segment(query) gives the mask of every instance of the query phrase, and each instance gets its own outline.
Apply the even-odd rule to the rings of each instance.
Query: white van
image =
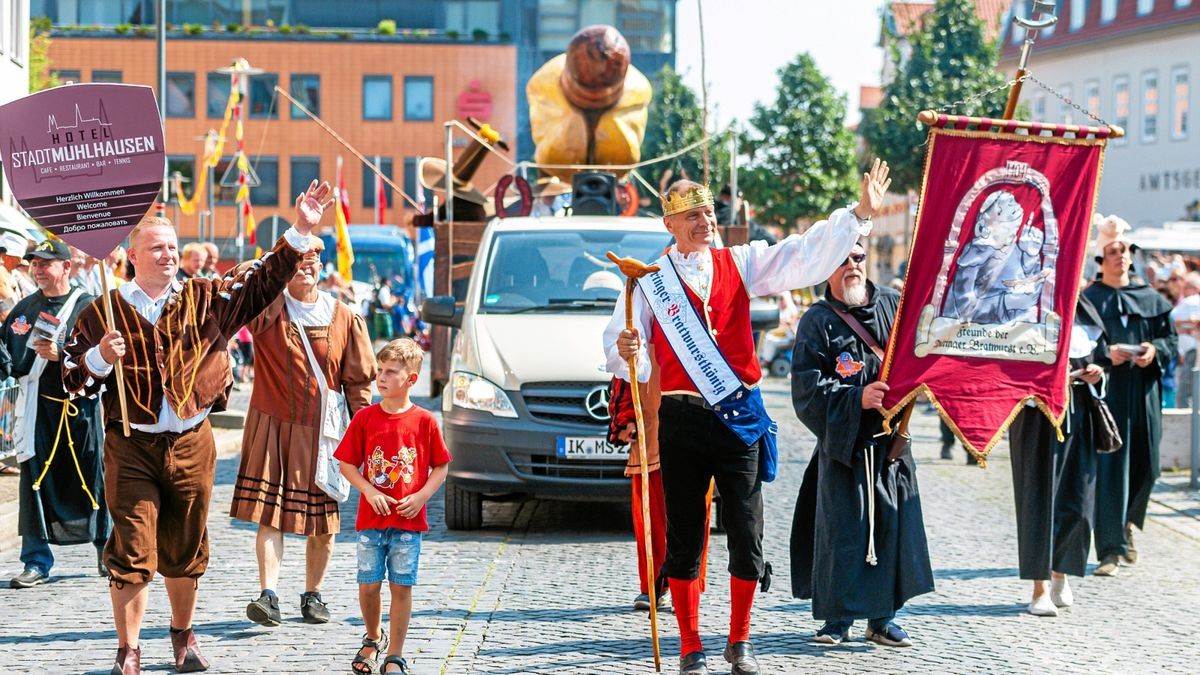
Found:
[[[453,345],[449,380],[442,394],[443,428],[453,459],[445,489],[446,523],[452,529],[472,529],[481,526],[483,497],[517,494],[574,500],[628,500],[630,487],[623,473],[629,449],[607,443],[609,377],[601,339],[625,279],[606,256],[607,252],[648,261],[659,257],[671,240],[660,219],[604,216],[575,216],[567,218],[513,218],[493,220],[483,233],[462,309],[456,310],[450,296],[427,300],[423,316],[429,322],[459,326]]]

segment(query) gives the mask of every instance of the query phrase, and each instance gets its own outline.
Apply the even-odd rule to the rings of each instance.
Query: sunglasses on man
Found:
[[[852,262],[857,265],[862,264],[865,260],[867,256],[865,253],[853,253],[848,256],[841,266],[845,266],[850,264]]]

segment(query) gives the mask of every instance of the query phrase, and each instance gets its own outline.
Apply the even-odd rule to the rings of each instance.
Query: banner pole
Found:
[[[1054,25],[1057,21],[1055,14],[1055,3],[1051,0],[1035,0],[1032,7],[1031,16],[1041,16],[1037,19],[1027,19],[1014,15],[1014,24],[1026,29],[1026,37],[1021,49],[1018,66],[1002,118],[1009,121],[1013,118],[1023,85],[1023,81],[1028,72],[1028,62],[1032,48],[1037,36],[1038,31]]]
[[[123,433],[126,438],[131,436],[123,375],[122,359],[118,359],[114,365],[117,382],[117,388],[121,417]],[[105,261],[97,259],[97,263],[101,268],[102,296],[102,303],[108,330],[115,330],[115,323],[110,294],[108,275],[108,271]]]

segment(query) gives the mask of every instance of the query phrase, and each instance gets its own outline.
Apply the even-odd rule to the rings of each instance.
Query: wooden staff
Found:
[[[115,330],[115,322],[110,295],[107,264],[102,260],[98,260],[102,285],[102,303],[107,325],[106,331]],[[128,416],[122,364],[123,359],[118,359],[114,365],[117,383],[117,389],[124,437],[128,438],[131,434]]]
[[[647,452],[647,443],[637,375],[637,354],[628,359],[633,403],[638,441],[640,445],[640,467],[643,531],[647,582],[650,610],[650,620],[654,659],[656,672],[661,672],[661,660],[657,621],[656,579],[654,573]],[[636,281],[647,274],[659,271],[660,267],[646,264],[632,258],[620,258],[610,251],[606,256],[616,264],[627,278],[625,304],[626,330],[633,331],[633,295],[636,289]]]

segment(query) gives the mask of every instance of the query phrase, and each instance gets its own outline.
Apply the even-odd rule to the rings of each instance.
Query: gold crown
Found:
[[[670,192],[663,196],[661,203],[664,217],[668,216],[695,208],[714,205],[714,199],[711,190],[705,186],[696,186],[688,190],[683,196],[675,192]]]

